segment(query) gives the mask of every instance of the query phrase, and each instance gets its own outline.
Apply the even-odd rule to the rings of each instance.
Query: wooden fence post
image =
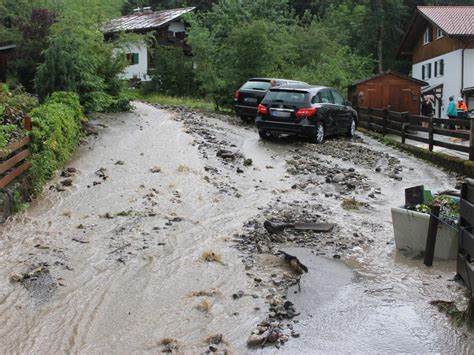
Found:
[[[440,211],[440,206],[433,206],[430,217],[428,233],[426,242],[426,246],[424,260],[424,264],[427,266],[432,266],[433,262],[435,246],[438,226],[439,222],[438,220]]]
[[[386,108],[384,108],[383,111],[383,118],[382,116],[383,121],[382,132],[384,137],[387,133],[387,123],[389,112],[390,111]]]
[[[433,151],[433,147],[434,133],[434,120],[433,116],[430,116],[429,119],[429,151]]]
[[[401,138],[401,143],[404,144],[405,144],[406,138],[406,128],[408,124],[407,121],[407,115],[406,113],[402,113],[402,121]]]
[[[370,131],[371,129],[371,122],[372,108],[370,107],[368,107],[367,110],[368,117],[367,122],[367,126]]]
[[[32,127],[32,123],[31,119],[27,114],[24,119],[24,127],[26,130],[31,131]]]
[[[474,119],[471,119],[470,122],[470,147],[469,156],[469,160],[474,161]]]

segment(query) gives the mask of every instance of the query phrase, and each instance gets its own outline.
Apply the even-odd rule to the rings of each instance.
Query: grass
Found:
[[[212,111],[216,111],[213,103],[204,99],[185,97],[177,97],[169,96],[159,93],[146,93],[146,94],[139,90],[129,90],[129,95],[135,99],[144,101],[152,104],[156,104],[178,106],[182,106],[197,110]],[[222,110],[222,112],[230,112],[230,110]]]

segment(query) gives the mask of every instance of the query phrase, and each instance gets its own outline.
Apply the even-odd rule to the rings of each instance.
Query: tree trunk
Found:
[[[384,33],[383,24],[382,22],[379,26],[378,33],[377,53],[378,63],[378,71],[379,73],[383,73],[384,69],[383,68],[383,41]]]

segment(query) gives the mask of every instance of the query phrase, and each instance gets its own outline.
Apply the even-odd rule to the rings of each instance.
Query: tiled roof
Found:
[[[111,20],[104,25],[103,30],[104,33],[124,32],[135,31],[151,30],[159,28],[169,23],[170,22],[179,18],[185,14],[193,11],[196,7],[190,7],[186,8],[180,8],[146,13],[146,12],[136,13],[119,18]]]
[[[440,28],[448,35],[463,36],[467,36],[474,35],[474,6],[418,6],[417,8],[423,16]]]

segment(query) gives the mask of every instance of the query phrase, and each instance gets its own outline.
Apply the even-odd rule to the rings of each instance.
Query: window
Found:
[[[332,94],[334,101],[335,104],[340,105],[345,105],[345,100],[340,93],[332,89]]]
[[[425,80],[426,76],[426,72],[425,65],[422,65],[422,80]]]
[[[139,64],[139,53],[127,53],[126,55],[127,61],[129,65],[134,65]]]
[[[429,63],[427,64],[426,65],[426,78],[429,79],[432,77],[432,65],[433,64]]]
[[[302,104],[306,103],[309,99],[308,100],[309,92],[298,91],[286,90],[272,89],[274,90],[269,91],[265,98],[265,102],[277,102],[297,104]]]
[[[319,103],[333,103],[333,98],[329,90],[325,89],[323,90],[321,90],[317,95],[317,100],[315,100]]]
[[[437,62],[439,62],[438,67],[438,72],[439,76],[443,76],[444,74],[444,59],[442,59]]]
[[[425,45],[431,42],[432,40],[432,29],[430,26],[425,30],[423,38],[423,44]]]
[[[444,32],[439,28],[438,27],[436,32],[437,34],[436,39],[439,39],[444,37]]]

